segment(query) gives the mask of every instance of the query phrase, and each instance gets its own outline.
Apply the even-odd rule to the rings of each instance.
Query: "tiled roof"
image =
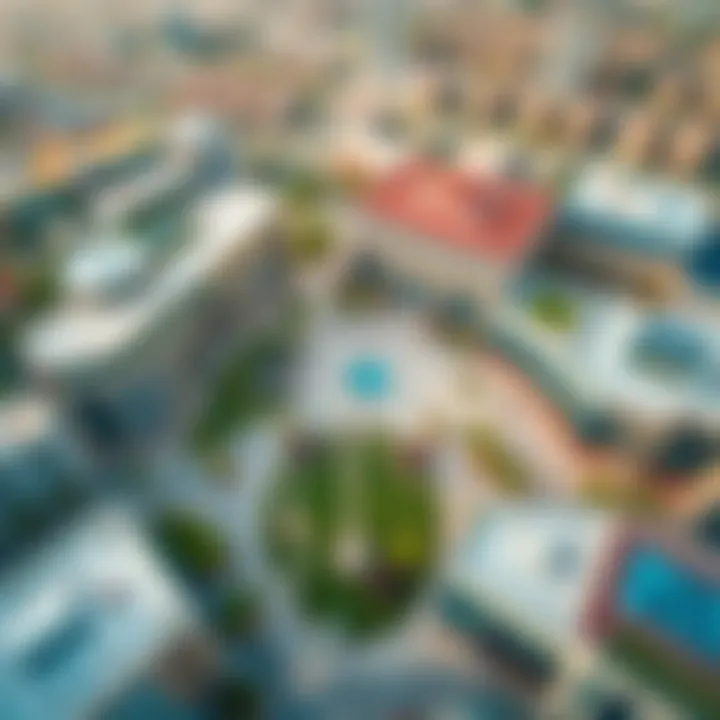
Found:
[[[540,189],[519,182],[497,177],[477,177],[427,162],[415,162],[396,169],[379,181],[370,191],[366,199],[366,207],[371,213],[421,236],[458,249],[468,251],[498,263],[509,264],[522,260],[539,240],[542,228],[551,211],[549,199]]]

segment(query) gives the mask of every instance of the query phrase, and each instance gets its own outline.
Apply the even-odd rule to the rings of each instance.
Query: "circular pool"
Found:
[[[369,357],[355,359],[347,366],[345,382],[348,390],[352,396],[364,401],[375,401],[384,399],[391,394],[393,385],[393,376],[392,369],[387,361],[379,358]]]

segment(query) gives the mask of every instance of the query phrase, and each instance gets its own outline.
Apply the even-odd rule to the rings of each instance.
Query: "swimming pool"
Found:
[[[385,399],[391,395],[393,386],[393,373],[390,364],[384,359],[372,357],[361,357],[350,362],[347,366],[346,371],[345,384],[351,396],[363,401],[376,401]]]

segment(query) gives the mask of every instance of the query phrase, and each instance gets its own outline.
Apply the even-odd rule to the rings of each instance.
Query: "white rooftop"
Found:
[[[80,522],[16,573],[0,581],[0,716],[5,720],[75,720],[95,715],[99,706],[149,669],[157,656],[193,627],[193,618],[175,586],[140,535],[131,517],[120,510],[104,510]]]
[[[467,601],[479,603],[498,617],[550,649],[556,649],[576,640],[592,581],[602,569],[614,527],[612,520],[600,512],[574,507],[549,507],[518,504],[494,510],[483,518],[456,558],[448,577],[449,586]]]
[[[589,218],[595,218],[599,221],[621,222],[628,227],[646,232],[658,234],[656,243],[675,249],[681,249],[695,242],[711,220],[711,209],[706,198],[694,188],[655,178],[647,177],[622,166],[606,164],[590,165],[580,177],[570,200],[569,208]]]
[[[72,294],[84,297],[94,297],[116,292],[131,283],[140,276],[147,263],[147,251],[138,243],[118,236],[101,239],[98,243],[82,248],[71,257],[65,269],[63,283],[66,289]]]
[[[215,272],[221,269],[229,256],[260,239],[257,231],[264,227],[274,214],[274,197],[257,189],[239,186],[224,189],[202,199],[195,210],[190,240],[167,263],[161,273],[125,303],[108,305],[98,304],[71,304],[63,306],[31,327],[25,339],[24,350],[32,366],[51,372],[77,369],[88,363],[101,362],[124,350],[187,298]]]
[[[534,352],[545,368],[550,368],[575,396],[600,408],[605,407],[621,409],[637,417],[651,418],[661,423],[672,418],[694,419],[717,427],[720,422],[720,334],[712,322],[680,317],[663,319],[626,301],[566,283],[546,286],[552,292],[556,289],[575,307],[578,317],[576,326],[566,331],[549,329],[532,316],[532,310],[527,301],[508,301],[497,311],[496,320],[500,332],[513,335]],[[675,326],[695,335],[706,353],[701,370],[674,378],[655,373],[635,362],[632,352],[643,333],[657,321],[667,322],[668,327]]]

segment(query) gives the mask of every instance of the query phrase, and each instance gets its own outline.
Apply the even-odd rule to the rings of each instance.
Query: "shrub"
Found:
[[[200,575],[206,575],[213,574],[223,569],[228,561],[228,552],[226,546],[213,526],[191,515],[184,513],[172,513],[165,516],[160,523],[159,532],[162,541],[170,554],[185,568],[192,573]]]
[[[219,610],[218,624],[221,632],[233,638],[246,637],[253,633],[258,627],[260,620],[260,609],[256,599],[241,589],[232,592],[224,599]]]
[[[476,460],[498,483],[502,490],[513,495],[523,494],[530,490],[530,478],[527,470],[516,455],[509,449],[495,432],[488,428],[484,428],[475,432],[470,440],[470,448]]]

